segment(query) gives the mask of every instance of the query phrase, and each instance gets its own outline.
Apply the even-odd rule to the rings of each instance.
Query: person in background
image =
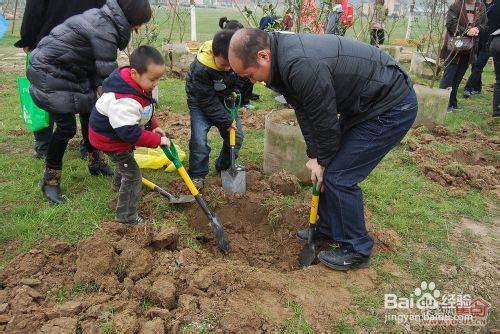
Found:
[[[487,19],[485,9],[482,1],[468,0],[455,0],[448,10],[446,21],[446,35],[445,42],[440,52],[440,56],[444,61],[445,68],[443,76],[440,83],[440,88],[444,89],[452,87],[448,105],[448,112],[455,110],[462,110],[457,101],[457,91],[463,77],[469,65],[474,63],[479,44],[478,39],[479,34],[487,28]],[[454,37],[461,37],[466,36],[473,38],[473,45],[472,50],[458,53],[449,50],[447,40]]]
[[[240,78],[240,92],[242,96],[242,106],[248,110],[253,110],[256,108],[250,102],[251,100],[255,101],[259,100],[260,96],[258,94],[254,94],[253,91],[254,84],[249,80],[245,78]],[[221,17],[219,20],[219,27],[222,29],[227,29],[236,30],[240,29],[244,27],[238,20],[228,20],[227,17]]]
[[[493,117],[497,117],[500,116],[500,29],[498,29],[492,33],[491,37],[490,50],[489,50],[493,58],[495,74],[495,79],[493,101]]]
[[[27,53],[35,49],[39,41],[44,37],[48,35],[53,28],[63,22],[68,18],[75,15],[80,14],[89,9],[102,7],[106,2],[106,0],[71,0],[67,1],[53,0],[27,0],[20,32],[20,39],[13,45],[18,48],[22,48]],[[35,138],[34,157],[40,159],[46,158],[49,142],[53,132],[53,118],[50,116],[50,123],[49,127],[33,132]],[[80,144],[80,152],[83,152],[82,156],[86,155],[86,151],[82,141]]]
[[[345,35],[345,29],[340,29],[340,25],[341,19],[343,12],[342,5],[338,4],[332,6],[332,8],[329,12],[328,17],[325,23],[324,29],[324,33],[327,34],[331,34],[343,36]]]
[[[486,13],[488,20],[488,29],[483,31],[479,35],[479,43],[477,59],[472,65],[471,74],[466,84],[463,94],[463,98],[468,98],[473,95],[480,94],[482,90],[482,72],[490,57],[488,40],[490,39],[490,35],[497,30],[500,29],[500,0],[485,0],[484,2]]]
[[[371,29],[370,38],[370,45],[376,46],[384,44],[385,38],[385,23],[387,19],[388,13],[388,9],[385,7],[384,0],[376,0],[372,7],[370,7],[371,11],[370,16],[370,31]]]
[[[57,126],[49,142],[45,170],[42,183],[42,192],[49,201],[58,204],[64,202],[60,187],[64,155],[69,141],[76,133],[76,120],[75,115],[79,114],[83,138],[89,155],[88,168],[91,175],[114,175],[104,160],[103,153],[95,149],[91,144],[88,137],[88,126],[90,114],[98,97],[102,92],[102,83],[117,67],[117,52],[126,48],[130,40],[131,32],[150,20],[152,13],[148,0],[108,0],[106,4],[99,9],[95,8],[70,18],[53,29],[50,34],[41,40],[31,54],[30,65],[27,71],[27,77],[31,84],[30,94],[37,105],[51,114]]]

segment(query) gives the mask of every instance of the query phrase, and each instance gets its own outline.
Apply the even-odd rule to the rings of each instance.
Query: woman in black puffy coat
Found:
[[[91,9],[79,15],[74,16],[54,28],[49,35],[43,38],[32,53],[27,75],[31,83],[30,92],[36,104],[41,108],[51,113],[57,126],[49,143],[42,189],[45,196],[49,201],[59,204],[63,202],[60,187],[63,156],[69,141],[76,133],[76,121],[75,114],[79,114],[81,123],[83,137],[87,151],[93,156],[89,160],[89,170],[92,175],[112,174],[105,162],[102,153],[95,150],[90,143],[88,137],[88,124],[90,113],[97,99],[97,93],[103,81],[117,66],[117,49],[123,50],[129,43],[131,32],[150,20],[151,10],[148,0],[109,0],[101,9]]]

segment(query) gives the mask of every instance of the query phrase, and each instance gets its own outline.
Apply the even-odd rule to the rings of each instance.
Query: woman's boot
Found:
[[[114,174],[113,172],[107,164],[105,160],[105,158],[103,152],[99,151],[95,151],[91,153],[88,153],[88,166],[90,174],[94,176],[103,175],[107,176],[111,176]]]
[[[52,169],[47,167],[46,168],[42,182],[42,191],[45,197],[51,202],[56,204],[60,204],[64,202],[64,198],[62,197],[60,188],[61,170]]]

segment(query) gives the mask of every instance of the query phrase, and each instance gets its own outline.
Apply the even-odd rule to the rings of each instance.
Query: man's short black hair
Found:
[[[140,46],[134,50],[130,56],[130,67],[136,70],[140,74],[146,73],[148,66],[152,63],[159,65],[164,65],[165,63],[164,59],[161,53],[155,48],[151,46],[146,45]]]
[[[270,37],[268,33],[259,29],[255,28],[248,28],[246,29],[242,29],[238,31],[238,34],[242,34],[241,38],[231,49],[242,62],[243,66],[247,68],[257,65],[257,53],[262,50],[266,49],[270,49]]]
[[[221,30],[215,34],[212,43],[212,51],[215,57],[220,56],[221,56],[226,59],[228,59],[228,57],[229,45],[232,37],[236,31],[237,30],[228,29],[225,29]]]
[[[152,15],[152,11],[148,0],[118,0],[118,3],[128,21],[130,26],[137,26],[142,25],[150,21]]]

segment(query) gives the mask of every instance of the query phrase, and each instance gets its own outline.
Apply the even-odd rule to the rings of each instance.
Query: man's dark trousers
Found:
[[[416,95],[413,89],[405,99],[395,107],[374,118],[362,122],[348,129],[342,136],[340,148],[331,164],[325,169],[323,177],[324,191],[320,196],[318,229],[344,247],[366,256],[370,256],[374,243],[372,237],[367,233],[364,217],[364,208],[362,192],[358,184],[366,178],[388,152],[401,141],[412,125],[417,114],[418,106]]]

